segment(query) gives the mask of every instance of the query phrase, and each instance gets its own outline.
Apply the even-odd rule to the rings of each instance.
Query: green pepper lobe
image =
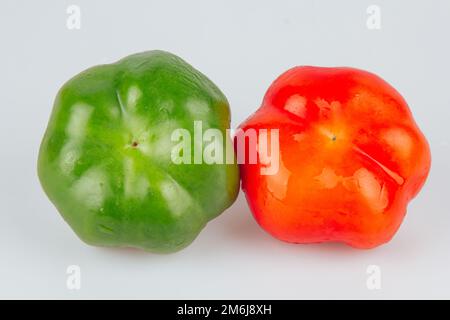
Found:
[[[129,56],[112,64],[96,66],[79,74],[64,84],[57,95],[49,123],[40,148],[38,163],[38,174],[44,190],[63,217],[83,241],[92,245],[136,247],[155,252],[171,252],[179,250],[191,243],[208,221],[217,216],[235,201],[239,188],[238,168],[236,164],[176,164],[171,159],[171,152],[174,142],[170,139],[173,131],[180,128],[188,130],[193,137],[193,121],[201,121],[204,129],[219,129],[225,138],[221,146],[225,151],[225,139],[230,139],[226,132],[230,124],[230,114],[228,102],[219,89],[205,76],[177,56],[163,51],[150,51]]]

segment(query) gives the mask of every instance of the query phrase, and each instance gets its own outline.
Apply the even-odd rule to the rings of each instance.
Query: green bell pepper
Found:
[[[239,190],[239,175],[236,163],[206,163],[176,164],[171,157],[174,145],[172,133],[180,127],[194,135],[194,121],[201,121],[203,128],[216,128],[226,137],[220,144],[223,152],[229,136],[230,114],[228,102],[220,90],[205,76],[177,56],[163,51],[150,51],[129,56],[112,64],[95,66],[75,76],[62,87],[57,95],[47,129],[40,148],[38,163],[38,174],[44,191],[70,226],[81,239],[90,245],[135,247],[154,252],[172,252],[182,249],[193,241],[207,222],[220,214],[235,201]],[[197,148],[193,140],[192,150]]]

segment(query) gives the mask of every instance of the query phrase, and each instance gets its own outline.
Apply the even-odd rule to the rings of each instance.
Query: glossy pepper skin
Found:
[[[230,123],[229,105],[224,95],[209,79],[177,56],[163,51],[150,51],[129,56],[113,64],[96,66],[79,74],[67,82],[58,93],[47,129],[40,148],[38,163],[38,174],[44,190],[63,217],[82,240],[91,245],[135,247],[154,252],[172,252],[182,249],[192,242],[207,222],[217,216],[233,203],[239,190],[239,177],[237,164],[175,164],[171,159],[171,149],[174,145],[171,136],[174,129],[185,128],[193,135],[193,121],[202,121],[204,127],[219,129],[224,134]]]
[[[260,175],[261,163],[240,165],[242,186],[254,217],[263,228],[277,238],[291,243],[342,242],[357,248],[372,248],[389,241],[399,227],[405,215],[408,202],[416,196],[424,183],[430,168],[430,152],[428,143],[416,124],[406,102],[396,90],[376,75],[352,68],[327,68],[306,66],[290,69],[273,82],[265,96],[261,107],[240,126],[244,131],[251,129],[279,129],[279,171],[273,175]]]

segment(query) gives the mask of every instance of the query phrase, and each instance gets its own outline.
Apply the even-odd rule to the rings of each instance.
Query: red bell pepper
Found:
[[[259,109],[239,127],[244,131],[256,129],[279,130],[279,164],[276,174],[260,174],[265,165],[260,154],[255,163],[244,163],[240,165],[243,189],[254,216],[259,224],[272,235],[282,240],[295,243],[309,243],[329,241],[344,242],[356,248],[371,248],[389,241],[398,229],[405,215],[408,202],[416,196],[424,183],[429,171],[431,158],[428,143],[415,122],[406,102],[396,90],[378,76],[368,72],[351,68],[295,67],[282,74],[269,88]]]

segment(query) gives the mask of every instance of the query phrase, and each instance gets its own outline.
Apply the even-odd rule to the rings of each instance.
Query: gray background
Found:
[[[0,298],[427,298],[450,298],[450,212],[448,184],[450,177],[450,151],[449,128],[450,112],[449,61],[450,1],[445,1],[206,1],[11,1],[0,3],[0,104]],[[363,251],[336,244],[308,245],[291,245],[273,239],[258,227],[251,216],[242,193],[236,203],[220,217],[210,223],[190,247],[173,255],[155,255],[133,250],[119,250],[90,247],[79,241],[45,196],[38,183],[36,172],[37,153],[57,89],[71,76],[92,65],[111,62],[129,54],[150,49],[164,49],[179,55],[211,78],[228,97],[232,108],[233,126],[237,125],[258,107],[269,84],[282,72],[295,65],[352,66],[369,70],[382,76],[403,94],[431,145],[433,160],[432,170],[424,189],[410,205],[407,217],[393,241],[374,250]],[[382,289],[371,291],[366,288],[366,267],[372,264],[380,266],[382,274]],[[71,291],[66,288],[66,267],[72,264],[81,266],[81,290]],[[66,9],[69,4],[79,5],[82,13],[81,30],[68,30]],[[375,3],[381,7],[381,30],[370,30],[366,27],[367,7]]]

